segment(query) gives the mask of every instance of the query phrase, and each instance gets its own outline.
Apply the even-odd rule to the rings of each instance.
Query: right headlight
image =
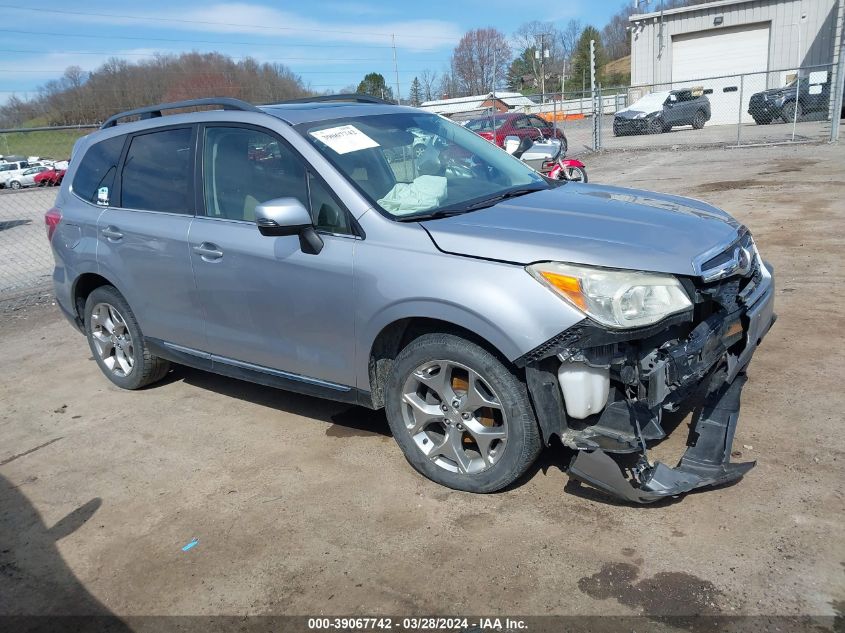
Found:
[[[620,329],[647,326],[658,322],[667,316],[690,309],[692,303],[677,278],[671,275],[602,268],[557,262],[544,262],[531,265],[525,268],[532,276],[586,315],[598,322],[609,327]]]

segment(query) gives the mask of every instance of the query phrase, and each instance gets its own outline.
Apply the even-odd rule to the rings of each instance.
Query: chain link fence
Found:
[[[461,100],[456,100],[447,116],[463,123],[505,112],[539,116],[567,135],[570,154],[588,150],[608,149],[616,150],[687,146],[719,145],[728,146],[826,141],[834,139],[833,131],[840,125],[841,111],[836,105],[836,64],[828,64],[737,75],[711,77],[660,84],[633,86],[597,87],[595,91],[581,90],[529,95],[525,98],[491,95],[487,100],[467,99],[465,108],[461,108]]]
[[[734,146],[835,140],[841,118],[840,101],[836,99],[836,65],[826,65],[644,86],[598,87],[595,91],[575,90],[539,95],[456,99],[445,116],[466,125],[499,111],[526,116],[531,124],[557,128],[567,136],[569,156],[595,150],[653,149],[660,151],[674,147],[714,145]],[[45,176],[38,172],[57,174],[68,159],[75,140],[97,128],[93,125],[0,130],[0,192],[0,312],[13,311],[33,303],[50,300],[53,260],[44,225],[44,213],[53,205],[60,176]]]
[[[45,233],[44,214],[54,203],[58,186],[75,140],[95,128],[74,126],[23,130],[0,130],[0,153],[4,162],[0,162],[0,261],[0,313],[7,313],[35,303],[50,301],[52,296],[51,281],[53,266],[53,256]]]

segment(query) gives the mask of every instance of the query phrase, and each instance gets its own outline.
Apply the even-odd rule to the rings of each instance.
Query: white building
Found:
[[[814,81],[824,79],[819,73],[827,72],[826,81],[832,81],[832,64],[838,55],[842,40],[843,8],[845,0],[720,0],[709,3],[631,16],[632,55],[631,60],[632,86],[640,88],[639,93],[680,87],[703,86],[711,102],[712,123],[736,123],[741,110],[744,122],[750,120],[746,110],[751,93],[782,86],[801,68],[801,77],[815,71]]]

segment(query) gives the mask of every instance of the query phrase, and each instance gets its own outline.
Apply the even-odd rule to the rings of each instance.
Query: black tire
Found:
[[[772,119],[769,117],[754,117],[754,120],[757,125],[768,125],[772,123]]]
[[[692,122],[692,127],[695,129],[702,129],[706,122],[706,113],[702,110],[698,110],[695,115]]]
[[[564,169],[561,169],[561,179],[574,182],[588,183],[588,176],[585,168],[573,166],[568,168],[569,174],[566,176],[563,175]]]
[[[663,121],[660,117],[656,117],[648,123],[648,134],[662,134],[665,130],[665,125]]]
[[[12,189],[16,190],[21,189],[21,183],[18,181],[14,180],[10,182],[9,187]]]
[[[514,372],[488,351],[476,344],[454,335],[434,333],[424,335],[414,340],[400,352],[395,361],[385,388],[386,415],[393,435],[411,466],[421,474],[435,482],[453,489],[477,493],[491,493],[505,488],[526,472],[536,459],[542,448],[541,438],[525,383]],[[486,382],[501,402],[502,410],[507,417],[507,436],[503,452],[493,464],[481,472],[471,473],[452,472],[438,465],[422,452],[407,429],[403,412],[403,387],[413,371],[427,362],[443,360],[460,364],[473,370]]]
[[[93,356],[104,375],[117,386],[129,390],[136,390],[161,380],[168,372],[170,365],[169,361],[160,358],[150,353],[133,312],[124,298],[114,287],[106,285],[97,288],[91,292],[86,301],[84,315],[86,336]],[[109,368],[101,357],[94,341],[92,314],[94,307],[99,304],[108,304],[116,308],[123,319],[131,337],[133,348],[134,365],[126,375],[117,375]]]
[[[781,113],[781,118],[786,123],[792,122],[796,118],[800,120],[803,113],[803,108],[801,102],[789,101],[782,106]]]

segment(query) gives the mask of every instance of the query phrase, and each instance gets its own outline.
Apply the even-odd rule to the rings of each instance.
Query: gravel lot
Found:
[[[764,148],[605,153],[586,157],[592,181],[653,189],[701,198],[728,209],[753,229],[762,253],[776,266],[778,322],[751,363],[734,449],[759,463],[741,483],[648,507],[622,506],[589,489],[570,484],[560,467],[567,453],[551,448],[524,480],[506,492],[481,497],[449,490],[422,479],[406,463],[389,434],[383,414],[276,391],[188,369],[176,369],[162,385],[139,392],[121,392],[100,375],[85,342],[49,305],[12,312],[0,324],[0,614],[70,613],[163,614],[501,614],[736,615],[839,615],[817,630],[840,630],[845,612],[845,458],[842,336],[845,228],[845,144]],[[681,454],[687,427],[684,423],[655,453],[670,462]],[[195,537],[200,543],[187,553],[180,549]],[[694,624],[690,631],[730,629]]]

